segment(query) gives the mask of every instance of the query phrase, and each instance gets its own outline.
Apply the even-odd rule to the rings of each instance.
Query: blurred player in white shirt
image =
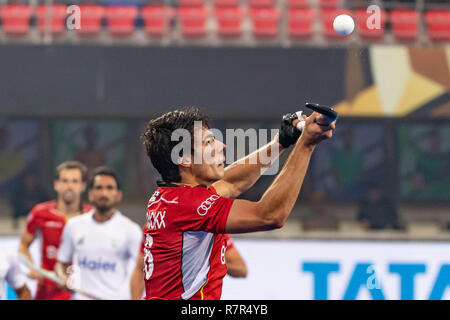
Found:
[[[122,194],[116,173],[110,169],[105,167],[95,169],[89,188],[89,200],[94,206],[93,210],[86,214],[70,219],[63,230],[62,241],[58,253],[58,261],[54,269],[59,277],[68,285],[85,291],[101,299],[108,300],[125,300],[130,299],[129,284],[130,262],[134,263],[138,255],[142,236],[140,226],[119,212],[115,207],[122,200]],[[89,299],[80,294],[74,294],[74,300]]]
[[[5,282],[13,288],[19,300],[31,300],[31,294],[29,289],[26,285],[26,281],[27,277],[20,269],[19,263],[16,254],[0,251],[0,300],[4,300],[6,298],[4,295]]]

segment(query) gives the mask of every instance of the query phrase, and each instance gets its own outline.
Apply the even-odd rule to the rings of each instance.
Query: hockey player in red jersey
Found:
[[[306,173],[312,153],[319,142],[332,137],[335,122],[325,122],[320,113],[314,112],[309,116],[283,118],[281,130],[273,140],[253,153],[225,167],[224,142],[217,140],[209,126],[208,119],[198,108],[172,111],[149,122],[143,135],[143,141],[149,158],[162,177],[147,206],[147,221],[144,231],[145,240],[144,249],[145,299],[220,299],[222,290],[222,280],[227,271],[225,258],[226,246],[225,233],[242,233],[268,230],[283,227],[296,201]],[[254,202],[235,198],[252,186],[271,162],[261,161],[265,157],[275,161],[277,154],[292,145],[294,147],[281,171],[259,201]],[[194,143],[174,156],[173,151],[179,142],[172,135],[178,129],[178,137],[183,136],[183,131],[189,133]],[[294,128],[299,120],[306,122],[301,132]]]
[[[36,205],[28,215],[25,228],[22,234],[19,249],[19,253],[24,254],[33,263],[29,248],[32,243],[39,237],[41,241],[40,251],[41,255],[40,267],[49,271],[53,271],[64,225],[72,217],[86,212],[93,208],[90,205],[82,203],[81,196],[86,187],[86,167],[78,161],[67,161],[57,166],[54,188],[57,194],[56,200],[46,202]],[[29,277],[39,280],[35,297],[36,300],[67,300],[71,299],[71,293],[67,291],[62,291],[57,284],[47,279],[45,279],[36,272],[30,271]]]

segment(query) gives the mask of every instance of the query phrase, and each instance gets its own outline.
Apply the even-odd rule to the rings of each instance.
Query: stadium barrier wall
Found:
[[[275,241],[236,239],[234,243],[246,262],[248,269],[248,277],[244,279],[225,276],[222,297],[225,300],[326,300],[356,299],[367,300],[375,299],[380,300],[431,300],[450,299],[450,242],[412,242],[362,241]],[[2,237],[0,243],[1,250],[16,251],[19,239],[15,237]],[[37,243],[31,247],[33,257],[39,256]],[[35,290],[35,284],[29,280],[30,289]]]
[[[248,265],[248,277],[244,279],[225,278],[222,298],[242,300],[251,299],[281,299],[285,300],[296,299],[331,299],[335,300],[348,299],[410,300],[414,299],[425,300],[450,299],[450,243],[438,242],[403,242],[365,241],[361,242],[339,241],[275,241],[235,239],[235,245]]]

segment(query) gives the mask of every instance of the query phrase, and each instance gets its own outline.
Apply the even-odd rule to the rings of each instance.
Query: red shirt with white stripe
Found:
[[[67,219],[63,213],[58,210],[56,201],[48,201],[35,206],[29,214],[27,218],[26,227],[27,232],[35,236],[40,232],[40,236],[42,241],[41,246],[41,268],[51,271],[53,271],[57,256],[57,251],[60,245],[62,232]],[[39,300],[53,299],[62,300],[70,299],[71,297],[70,293],[66,291],[61,291],[55,283],[49,280],[44,279],[43,283],[39,283],[36,294],[36,299]],[[88,204],[83,204],[82,212],[86,212],[94,208]]]
[[[232,238],[229,234],[225,234],[226,247],[226,251],[227,250],[235,248],[233,239]]]
[[[227,243],[224,233],[228,215],[234,199],[225,198],[218,195],[213,187],[196,186],[198,187],[167,185],[158,188],[148,202],[147,219],[144,229],[144,250],[146,299],[168,299],[172,300],[183,299],[204,300],[208,299],[215,300],[220,299],[222,290],[222,281],[227,271],[225,260],[225,254]]]

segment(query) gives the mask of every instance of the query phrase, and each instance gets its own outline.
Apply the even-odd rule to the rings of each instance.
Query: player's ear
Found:
[[[86,185],[87,186],[86,182],[82,182],[81,186],[81,190],[82,194],[86,189]]]
[[[92,203],[94,198],[93,195],[93,190],[91,189],[89,189],[88,194],[88,199],[90,203]]]
[[[122,198],[123,198],[123,194],[122,190],[118,190],[116,200],[116,202],[121,202]]]
[[[189,156],[185,155],[186,156],[182,156],[178,157],[178,162],[177,160],[179,166],[185,167],[187,168],[192,166],[192,160],[190,154]]]

